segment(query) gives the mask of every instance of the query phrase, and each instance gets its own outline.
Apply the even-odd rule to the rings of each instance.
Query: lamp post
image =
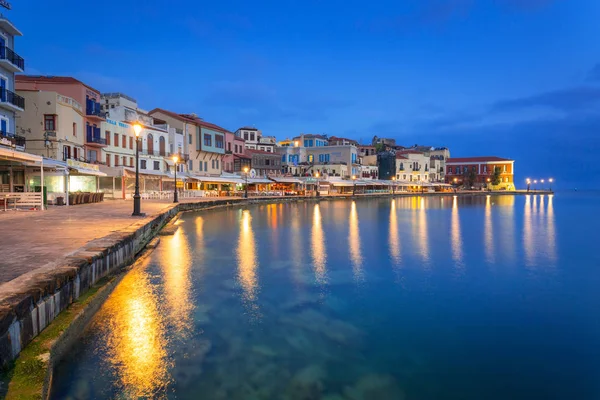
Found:
[[[318,170],[315,174],[316,182],[316,194],[315,192],[316,197],[320,197],[320,189],[319,178],[319,174]]]
[[[139,163],[140,141],[141,140],[140,135],[142,130],[142,126],[138,123],[134,123],[133,127],[136,139],[136,159],[135,182],[135,190],[133,198],[134,200],[134,204],[132,216],[145,216],[141,211],[141,197],[139,191]]]
[[[245,180],[245,189],[244,198],[248,199],[248,176],[249,170],[247,166],[245,168],[244,166]]]
[[[541,184],[541,189],[543,192],[544,188],[544,179],[542,179],[540,180]]]
[[[488,191],[491,191],[490,185],[491,179],[489,178],[487,178],[487,187]]]
[[[528,177],[526,180],[527,186],[527,192],[531,191],[530,190],[531,181]]]
[[[351,195],[355,196],[356,192],[356,176],[354,175],[352,175],[353,185],[353,194]]]
[[[178,203],[177,181],[177,167],[179,159],[177,155],[175,155],[173,156],[174,168],[174,178],[175,182],[174,187],[174,198],[173,203]]]
[[[534,192],[537,191],[537,180],[534,180]]]
[[[549,181],[549,190],[552,191],[552,184],[554,180],[552,179],[554,178],[550,178]]]
[[[396,194],[395,193],[395,185],[396,177],[394,177],[396,176],[392,177],[392,195]]]

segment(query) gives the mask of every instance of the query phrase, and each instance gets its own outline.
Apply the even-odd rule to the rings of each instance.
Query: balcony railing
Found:
[[[179,162],[185,162],[189,161],[189,154],[179,153],[169,153],[168,157],[173,158],[173,156],[177,156],[179,160]]]
[[[25,99],[17,94],[5,88],[0,88],[0,101],[3,103],[7,103],[22,109],[26,108],[25,107]]]
[[[89,116],[95,116],[99,117],[104,118],[105,116],[104,112],[101,111],[100,103],[98,103],[90,99],[86,99],[86,115]]]
[[[25,64],[24,59],[17,54],[11,49],[5,46],[0,46],[0,59],[3,59],[7,60],[22,71],[25,69]]]
[[[165,151],[155,150],[141,149],[140,148],[140,153],[146,155],[157,156],[161,156],[165,157],[169,154]]]
[[[87,135],[87,142],[101,145],[106,145],[106,139],[99,136],[95,136],[92,132],[88,130]]]
[[[25,137],[16,135],[12,133],[0,131],[0,145],[7,145],[11,147],[15,147],[24,148],[26,143],[26,139]]]

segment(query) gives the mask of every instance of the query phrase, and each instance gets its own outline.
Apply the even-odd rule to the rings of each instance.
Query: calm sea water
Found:
[[[183,215],[177,234],[164,238],[143,266],[128,273],[85,332],[74,352],[56,369],[53,399],[175,398],[182,399],[326,399],[330,400],[385,399],[600,399],[600,245],[597,232],[599,195],[566,193],[553,196],[511,196],[377,199],[312,203],[262,205]]]

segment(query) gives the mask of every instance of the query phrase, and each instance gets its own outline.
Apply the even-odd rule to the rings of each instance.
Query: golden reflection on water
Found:
[[[120,381],[124,391],[128,397],[137,398],[141,397],[152,398],[164,397],[167,386],[171,379],[169,373],[172,363],[168,358],[165,322],[159,309],[157,296],[150,281],[151,277],[146,272],[145,266],[132,270],[126,275],[104,305],[99,321],[105,324],[109,324],[106,355]]]
[[[554,195],[548,195],[547,218],[547,231],[546,229],[548,255],[551,261],[556,261],[556,239],[554,215],[553,203],[553,199]]]
[[[352,200],[349,221],[349,232],[348,243],[350,252],[350,256],[353,268],[353,272],[355,279],[362,279],[362,264],[363,260],[362,257],[360,237],[358,216],[355,201]]]
[[[303,257],[302,250],[302,243],[300,214],[299,210],[290,213],[290,221],[291,233],[290,238],[291,242],[290,246],[292,255],[292,274],[294,279],[297,284],[303,284],[302,273],[302,261]]]
[[[319,204],[315,204],[313,214],[313,223],[312,228],[311,243],[313,263],[315,272],[315,277],[318,283],[326,283],[326,263],[327,257],[325,239],[322,226],[322,219]]]
[[[418,216],[418,222],[416,223],[417,229],[417,239],[419,251],[424,263],[428,264],[430,259],[429,250],[427,219],[427,211],[425,207],[425,199],[422,197],[417,198],[418,210],[416,211]]]
[[[164,277],[164,287],[170,322],[174,327],[177,333],[184,336],[190,333],[193,324],[192,317],[192,313],[194,306],[194,302],[192,298],[192,282],[190,274],[192,263],[190,249],[185,234],[180,227],[172,237],[167,236],[163,237],[159,251],[160,266]],[[202,220],[201,216],[198,219]]]
[[[256,299],[256,293],[258,288],[257,275],[258,260],[257,259],[254,233],[251,224],[252,218],[249,210],[242,210],[242,215],[240,221],[240,232],[237,249],[238,273],[238,279],[244,291],[245,300],[252,302]]]
[[[392,200],[390,210],[389,240],[389,245],[390,257],[396,265],[400,263],[401,259],[401,246],[399,238],[398,225],[396,209],[396,204],[395,200]]]
[[[532,195],[526,195],[523,222],[523,242],[525,254],[526,265],[530,266],[534,264],[534,254],[535,250],[534,247],[533,229],[532,206],[535,211],[536,204],[535,195],[533,195],[533,205],[531,199]]]
[[[484,230],[484,245],[486,260],[489,263],[494,263],[495,258],[494,255],[494,241],[493,236],[492,217],[491,196],[487,194],[486,199],[485,209]]]
[[[451,218],[451,243],[452,257],[455,262],[458,266],[463,266],[463,261],[462,238],[461,233],[459,213],[458,207],[457,196],[454,196],[453,198]]]

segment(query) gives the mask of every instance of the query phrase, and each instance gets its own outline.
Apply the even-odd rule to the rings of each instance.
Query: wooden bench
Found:
[[[17,209],[17,207],[35,208],[40,209],[42,200],[42,193],[38,192],[33,192],[19,193],[14,192],[10,193],[2,193],[0,196],[0,204],[3,202],[5,212],[11,204],[13,209]]]

